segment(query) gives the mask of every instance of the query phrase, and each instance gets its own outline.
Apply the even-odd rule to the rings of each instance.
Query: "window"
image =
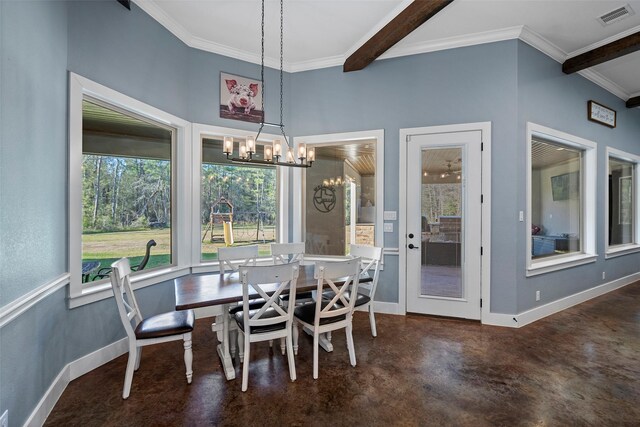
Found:
[[[202,137],[202,156],[200,192],[201,261],[205,262],[217,259],[217,247],[233,244],[237,246],[258,244],[260,256],[270,256],[270,243],[277,241],[278,205],[277,171],[275,166],[256,166],[230,163],[223,154],[223,137]],[[239,141],[233,141],[237,147]],[[260,142],[257,151],[261,151]]]
[[[289,168],[239,163],[231,163],[223,153],[222,140],[226,137],[233,137],[236,151],[240,140],[256,135],[255,131],[249,131],[194,123],[192,127],[193,135],[192,143],[193,151],[191,168],[194,172],[190,186],[192,199],[191,212],[191,252],[193,256],[192,272],[197,273],[214,271],[218,270],[217,249],[233,241],[234,246],[258,244],[260,257],[270,257],[270,243],[275,242],[286,242],[289,238],[289,229],[280,225],[288,223],[289,177]],[[283,137],[276,135],[262,133],[257,145],[258,158],[263,152],[261,146]],[[226,226],[228,231],[225,242],[225,222],[231,224]]]
[[[529,123],[529,164],[528,181],[529,185],[528,274],[536,274],[580,263],[592,258],[595,251],[594,224],[595,206],[595,144],[589,141]]]
[[[294,192],[294,241],[305,241],[307,254],[321,256],[343,256],[349,254],[349,245],[353,243],[358,244],[382,246],[383,180],[383,160],[380,154],[383,150],[383,131],[364,131],[344,134],[323,135],[295,138],[316,148],[316,160],[311,168],[306,169],[299,175],[294,175]]]
[[[189,191],[178,191],[189,187],[191,148],[184,142],[190,140],[190,123],[70,72],[69,77],[69,238],[70,308],[75,307],[113,296],[108,280],[108,269],[113,261],[122,257],[129,257],[133,266],[140,266],[131,278],[135,289],[177,277],[188,272],[191,264],[190,251]]]
[[[636,169],[639,157],[611,148],[607,148],[608,165],[607,184],[608,203],[607,218],[607,254],[621,254],[638,249],[637,226],[636,222],[637,212],[637,176]]]
[[[172,202],[172,152],[174,129],[86,97],[82,104],[82,282],[86,284],[100,280],[107,280],[111,263],[123,257],[129,257],[132,266],[139,270],[172,265],[171,224]]]

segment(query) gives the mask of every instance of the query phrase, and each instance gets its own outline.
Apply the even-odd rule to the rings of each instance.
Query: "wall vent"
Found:
[[[612,24],[628,17],[634,15],[633,9],[627,4],[600,16],[596,19],[604,26]]]

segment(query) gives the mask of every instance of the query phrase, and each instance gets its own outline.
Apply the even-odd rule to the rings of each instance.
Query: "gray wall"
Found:
[[[629,255],[604,261],[604,179],[598,179],[598,263],[527,279],[524,273],[527,233],[517,219],[517,211],[525,209],[525,123],[531,121],[598,141],[598,175],[603,177],[606,169],[605,148],[607,144],[638,154],[640,111],[625,109],[622,101],[579,76],[563,76],[560,65],[520,41],[504,42],[381,61],[359,72],[343,74],[339,67],[285,75],[285,120],[290,134],[303,135],[385,128],[385,210],[398,210],[398,133],[400,128],[484,121],[491,121],[493,130],[492,223],[492,312],[515,313],[535,306],[535,289],[542,290],[542,303],[600,284],[601,271],[606,271],[608,280],[636,272],[640,255]],[[67,271],[67,69],[190,121],[252,130],[256,126],[219,118],[218,107],[220,70],[256,78],[260,69],[256,65],[190,49],[133,4],[130,12],[112,0],[84,2],[0,2],[0,271],[0,307]],[[65,364],[123,337],[113,301],[107,300],[71,310],[66,309],[66,290],[57,291],[0,330],[0,410],[9,409],[13,426],[22,424]],[[170,309],[174,304],[170,281],[139,292],[143,311],[148,314]],[[585,121],[586,100],[595,99],[617,110],[619,127],[613,130]],[[379,289],[381,301],[398,302],[398,257],[386,256]],[[267,120],[277,121],[277,71],[267,70]],[[385,247],[398,247],[398,233],[385,233]]]
[[[3,306],[67,271],[67,211],[66,206],[67,118],[67,17],[65,4],[56,2],[14,2],[0,1],[0,274],[0,306]],[[66,309],[63,289],[40,303],[0,330],[0,413],[9,408],[11,425],[21,425],[66,362]]]
[[[529,278],[525,277],[526,247],[527,232],[524,223],[516,223],[517,211],[508,220],[517,224],[515,237],[517,254],[515,266],[518,297],[517,311],[520,312],[637,272],[640,261],[640,254],[631,254],[605,260],[605,211],[608,205],[605,199],[605,178],[607,171],[606,145],[640,155],[640,109],[626,109],[623,101],[591,82],[576,74],[568,76],[562,73],[560,64],[523,42],[518,42],[518,131],[516,141],[517,153],[512,162],[520,172],[526,168],[526,123],[531,122],[552,128],[594,141],[598,144],[597,150],[596,249],[599,256],[595,263]],[[595,100],[617,111],[617,127],[612,129],[587,120],[586,114],[588,100]],[[526,210],[526,177],[524,173],[512,175],[517,186],[516,197],[518,210]],[[535,302],[535,290],[541,290],[541,301]],[[602,280],[602,271],[606,273],[606,279]]]

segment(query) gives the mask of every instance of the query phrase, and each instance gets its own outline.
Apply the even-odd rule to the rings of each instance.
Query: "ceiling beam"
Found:
[[[363,69],[385,52],[453,1],[454,0],[415,0],[386,25],[359,48],[346,60],[343,66],[343,72],[355,71]]]
[[[640,31],[633,34],[571,58],[565,61],[562,66],[563,73],[571,74],[596,65],[627,55],[636,51],[640,50]]]
[[[626,101],[626,106],[627,108],[631,108],[640,107],[640,96],[636,96],[636,97],[631,98]]]

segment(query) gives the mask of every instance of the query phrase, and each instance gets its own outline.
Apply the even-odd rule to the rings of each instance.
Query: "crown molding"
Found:
[[[570,53],[566,52],[527,26],[516,26],[507,28],[416,43],[400,47],[393,47],[378,58],[386,59],[451,49],[515,39],[519,39],[560,63],[572,57],[601,46],[639,31],[640,25],[611,37]],[[134,3],[188,46],[197,49],[260,65],[262,59],[258,55],[200,38],[194,36],[167,14],[152,0],[133,0]],[[346,58],[408,6],[414,0],[404,0],[344,54],[300,62],[283,62],[284,72],[293,73],[337,66],[341,66]],[[628,94],[618,85],[592,69],[579,71],[580,75],[620,98],[626,100],[639,94]],[[266,57],[265,66],[279,70],[279,59]]]
[[[378,58],[380,59],[387,59],[418,54],[476,45],[514,39],[518,38],[521,33],[522,26],[516,26],[503,29],[489,31],[470,34],[446,38],[416,43],[400,47],[393,47]]]
[[[567,59],[574,57],[587,52],[603,46],[621,39],[634,34],[640,32],[640,24],[623,32],[616,34],[605,39],[569,53],[568,52]]]

